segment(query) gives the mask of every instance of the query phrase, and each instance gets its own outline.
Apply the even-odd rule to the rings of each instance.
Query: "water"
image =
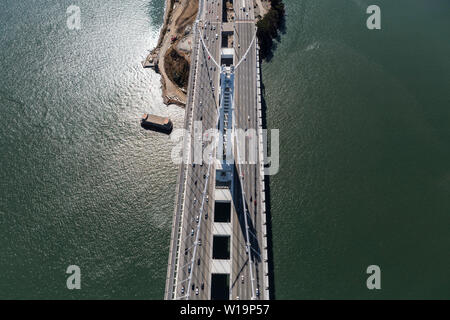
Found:
[[[149,69],[144,70],[140,64],[149,50],[156,45],[164,9],[164,0],[140,1],[77,1],[81,10],[81,31],[66,28],[66,10],[72,3],[68,1],[38,1],[32,2],[3,1],[0,15],[2,48],[0,52],[1,75],[0,108],[1,165],[0,242],[2,254],[0,260],[0,298],[162,298],[164,290],[177,167],[170,162],[171,143],[168,136],[142,130],[139,121],[144,111],[172,117],[175,126],[183,126],[183,109],[162,105],[159,76]],[[80,266],[82,274],[82,290],[73,292],[66,289],[66,267],[72,264]]]
[[[450,3],[445,0],[378,0],[382,10],[382,31],[368,31],[365,27],[365,11],[371,0],[285,0],[288,14],[286,28],[272,60],[263,66],[269,128],[281,128],[281,168],[279,174],[271,178],[271,207],[273,230],[276,299],[338,298],[449,298],[450,199],[449,103],[450,71]],[[164,290],[177,169],[170,161],[171,142],[167,136],[142,130],[139,125],[140,114],[147,112],[170,116],[176,128],[183,125],[183,109],[163,106],[159,78],[150,70],[142,70],[140,62],[156,43],[163,16],[164,0],[80,1],[82,28],[77,32],[66,28],[66,10],[72,1],[21,1],[3,0],[0,12],[0,71],[0,160],[0,298],[127,298],[162,299]],[[382,271],[382,291],[370,293],[365,286],[365,270],[369,264],[379,264]],[[66,267],[71,264],[80,265],[82,274],[82,291],[66,290]]]
[[[286,30],[271,62],[264,65],[263,73],[268,109],[268,128],[281,128],[280,173],[271,179],[276,299],[311,298],[450,298],[450,229],[450,94],[450,2],[443,0],[376,0],[382,11],[382,31],[369,31],[366,27],[366,8],[374,1],[314,0],[285,0],[288,15]],[[366,268],[373,263],[381,267],[381,291],[373,292],[366,289]]]

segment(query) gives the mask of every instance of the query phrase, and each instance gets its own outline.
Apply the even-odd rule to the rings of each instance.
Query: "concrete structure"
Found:
[[[184,141],[184,162],[180,166],[177,187],[165,293],[165,299],[269,299],[269,290],[265,196],[264,183],[264,168],[259,66],[258,52],[253,7],[253,0],[234,0],[235,21],[227,23],[227,33],[233,32],[233,48],[223,48],[222,38],[223,12],[223,0],[200,0],[200,9],[195,28],[185,123],[185,127],[190,134]],[[209,129],[219,130],[224,138],[216,141],[214,134]],[[245,136],[239,140],[234,133],[240,130]],[[231,54],[233,65],[222,65],[221,61],[229,61]],[[198,149],[204,151],[198,156]],[[237,161],[243,158],[247,161]]]

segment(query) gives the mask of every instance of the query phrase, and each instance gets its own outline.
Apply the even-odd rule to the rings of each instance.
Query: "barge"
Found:
[[[147,129],[150,129],[155,131],[162,132],[168,134],[170,134],[173,128],[173,126],[172,122],[169,118],[157,116],[156,115],[144,114],[142,117],[141,122],[141,126]]]

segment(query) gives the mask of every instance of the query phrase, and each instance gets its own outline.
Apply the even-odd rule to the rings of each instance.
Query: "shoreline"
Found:
[[[184,64],[190,65],[190,55],[192,48],[190,39],[192,35],[191,29],[198,10],[198,1],[191,1],[187,0],[175,2],[175,0],[166,0],[164,19],[160,32],[158,42],[155,48],[151,50],[146,59],[142,62],[143,68],[153,68],[157,73],[161,75],[161,85],[163,101],[165,105],[175,104],[184,108],[186,104],[186,89],[175,83],[166,72],[165,68],[168,58],[171,65],[179,66],[181,62],[172,60],[168,53],[175,51],[183,60]]]

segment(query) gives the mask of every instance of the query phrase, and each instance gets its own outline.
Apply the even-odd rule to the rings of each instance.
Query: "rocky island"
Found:
[[[163,100],[165,104],[174,104],[185,107],[186,101],[186,97],[190,66],[193,32],[192,28],[196,18],[199,4],[199,0],[166,0],[166,6],[164,20],[157,45],[150,53],[143,63],[144,67],[154,68],[161,76],[162,90]],[[284,12],[284,7],[280,0],[254,0],[254,6],[257,13],[256,17],[264,31],[258,33],[259,40],[263,47],[263,53],[271,46],[272,40],[276,35],[272,28],[264,28],[278,20],[274,28],[278,28]],[[232,8],[232,0],[223,0],[225,6]]]

